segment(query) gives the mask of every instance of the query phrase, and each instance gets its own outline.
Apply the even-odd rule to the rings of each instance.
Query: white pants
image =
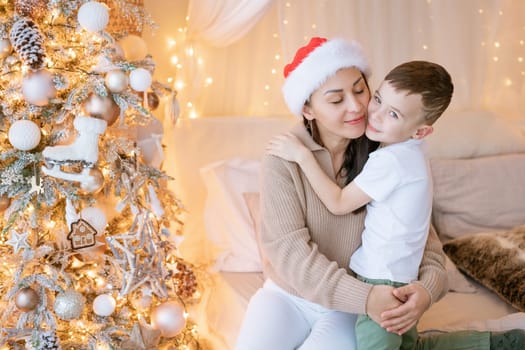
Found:
[[[319,305],[289,294],[271,281],[267,280],[262,288],[255,293],[250,300],[237,341],[236,350],[323,350],[327,349],[334,350],[356,350],[354,329],[357,315],[330,310]]]

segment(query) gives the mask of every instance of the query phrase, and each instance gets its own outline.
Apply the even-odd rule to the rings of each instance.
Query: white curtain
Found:
[[[190,0],[188,7],[188,36],[190,41],[198,40],[200,39],[213,46],[224,47],[233,43],[245,35],[262,17],[273,0]]]
[[[524,118],[525,98],[525,0],[322,0],[228,1],[190,0],[188,29],[202,64],[198,68],[202,78],[178,96],[189,98],[201,116],[226,115],[282,115],[289,114],[281,98],[282,68],[291,58],[297,48],[307,42],[311,36],[340,37],[360,40],[369,55],[373,71],[371,83],[373,89],[392,67],[406,60],[419,59],[433,60],[449,69],[455,83],[455,92],[451,108],[458,110],[469,109],[487,109],[509,116]],[[214,83],[203,88],[204,77],[211,77]]]

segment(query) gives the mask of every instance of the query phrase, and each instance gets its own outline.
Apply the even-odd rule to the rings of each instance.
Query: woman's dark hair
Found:
[[[370,153],[378,148],[379,142],[370,140],[363,134],[362,136],[349,142],[345,152],[343,163],[337,174],[345,176],[345,185],[349,184],[362,170],[367,160]],[[311,121],[303,117],[303,122],[307,130],[308,130],[315,142],[323,146],[317,127],[315,120]],[[365,207],[364,206],[355,210],[354,213],[362,211]],[[365,76],[365,82],[368,89],[369,89],[368,83]]]

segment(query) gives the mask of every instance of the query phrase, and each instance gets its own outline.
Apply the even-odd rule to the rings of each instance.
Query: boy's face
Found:
[[[424,124],[424,115],[422,99],[420,94],[413,94],[407,95],[407,91],[396,91],[388,81],[383,81],[379,88],[372,97],[368,106],[368,122],[366,134],[369,139],[380,142],[385,145],[406,141],[412,138],[421,138],[427,135],[432,131],[432,127]]]

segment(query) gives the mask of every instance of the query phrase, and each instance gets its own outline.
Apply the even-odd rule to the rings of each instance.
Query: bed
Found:
[[[435,190],[433,224],[445,245],[447,253],[447,271],[449,279],[449,293],[428,310],[418,324],[419,332],[437,332],[461,329],[500,330],[525,327],[525,184],[525,136],[523,128],[492,113],[484,111],[448,112],[436,125],[434,134],[427,139],[426,151],[431,161]],[[180,249],[186,258],[208,268],[209,276],[201,300],[199,323],[202,334],[219,350],[233,349],[243,315],[250,297],[264,282],[257,243],[257,210],[258,170],[265,145],[270,137],[289,128],[299,120],[292,117],[237,117],[184,118],[166,128],[165,144],[167,149],[164,166],[173,177],[172,187],[186,207],[185,240]]]

